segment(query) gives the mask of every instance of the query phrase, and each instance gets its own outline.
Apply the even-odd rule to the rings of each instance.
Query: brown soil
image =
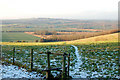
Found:
[[[37,35],[33,33],[35,32],[23,32],[37,37],[44,38],[44,39],[52,36],[53,35]]]

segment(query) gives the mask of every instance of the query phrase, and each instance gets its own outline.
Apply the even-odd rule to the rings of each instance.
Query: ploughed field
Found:
[[[48,51],[52,52],[53,53],[62,53],[66,52],[67,54],[69,53],[71,54],[70,59],[70,76],[72,76],[74,78],[120,78],[118,75],[118,52],[119,48],[118,47],[118,43],[116,42],[107,42],[105,43],[95,43],[74,45],[78,48],[78,51],[81,62],[80,63],[77,57],[79,56],[77,55],[76,54],[76,50],[73,46],[69,45],[54,45],[34,46],[9,46],[3,45],[2,48],[2,56],[4,57],[4,61],[11,62],[12,64],[12,51],[13,47],[17,48],[16,49],[15,56],[15,63],[20,66],[24,66],[27,69],[31,68],[30,67],[30,49],[34,49],[33,60],[33,67],[38,73],[42,70],[46,68],[47,68],[47,55],[45,54],[41,54],[40,52],[44,53]],[[58,67],[62,67],[62,61],[63,57],[62,56],[54,55],[51,54],[50,57],[50,64],[52,68]],[[51,71],[54,76],[56,76],[61,73],[57,71]],[[76,67],[77,64],[75,63],[82,64]],[[44,74],[46,73],[42,72],[43,75],[46,75]],[[66,63],[67,65],[67,61],[66,59]],[[85,74],[84,75],[84,76],[81,75]],[[74,71],[74,75],[73,73]]]

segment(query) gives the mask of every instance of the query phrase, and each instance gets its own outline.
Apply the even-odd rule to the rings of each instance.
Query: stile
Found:
[[[63,79],[67,78],[67,75],[69,78],[69,73],[70,59],[70,53],[67,55],[65,52],[64,54],[58,53],[52,53],[48,51],[48,52],[44,54],[47,54],[47,60],[48,68],[46,70],[42,70],[42,71],[46,71],[46,78],[49,80],[50,78],[54,78],[53,77],[51,73],[51,70],[56,70],[62,72],[62,77]],[[62,67],[55,68],[51,68],[50,65],[50,54],[57,55],[62,55],[63,57],[63,62]],[[30,49],[30,69],[32,72],[33,68],[33,53],[34,53],[33,49]],[[12,53],[13,60],[13,64],[15,64],[15,59],[14,61],[15,55],[15,49],[16,49],[14,46],[13,51],[13,55]],[[68,58],[68,64],[66,67],[66,55]],[[61,69],[62,69],[62,70],[61,71]],[[61,77],[61,74],[60,75]]]

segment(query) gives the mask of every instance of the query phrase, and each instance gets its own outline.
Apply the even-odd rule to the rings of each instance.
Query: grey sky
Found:
[[[0,0],[0,19],[9,19],[26,18],[35,18],[39,17],[44,18],[61,18],[78,19],[101,19],[116,20],[118,16],[118,1],[120,0]]]

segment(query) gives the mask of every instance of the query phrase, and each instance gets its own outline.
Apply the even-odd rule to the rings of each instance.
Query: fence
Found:
[[[48,51],[45,53],[40,52],[40,53],[48,55],[47,56],[47,69],[43,70],[40,71],[45,71],[46,73],[46,78],[48,79],[52,77],[51,72],[52,70],[56,70],[61,72],[62,74],[61,73],[61,78],[69,78],[69,74],[70,60],[70,52],[69,54],[63,53],[52,53]],[[54,55],[63,56],[62,67],[51,68],[50,63],[50,55]],[[33,57],[34,59],[33,55],[34,53],[33,49],[31,49],[30,54],[30,69],[32,72],[33,69],[33,65],[34,67],[33,62]],[[16,50],[14,46],[12,56],[12,63],[15,64],[15,58],[14,60],[15,56],[15,50]],[[66,65],[66,62],[66,58],[68,58],[68,61]]]

